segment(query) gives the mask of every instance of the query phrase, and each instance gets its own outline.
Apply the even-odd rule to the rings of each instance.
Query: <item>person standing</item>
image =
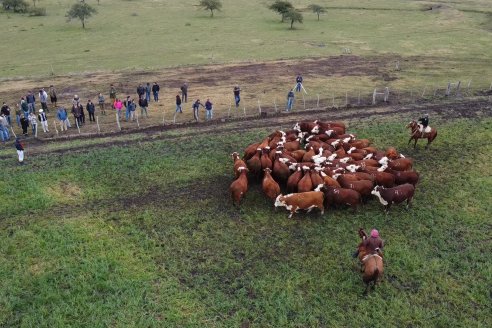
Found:
[[[91,99],[89,99],[86,105],[86,109],[89,115],[89,118],[90,122],[95,122],[95,114],[94,116],[95,111],[95,107],[94,103],[92,103]]]
[[[43,88],[39,90],[39,97],[42,109],[46,112],[50,112],[49,111],[47,103],[48,99],[48,95],[44,89],[45,88]]]
[[[83,106],[79,103],[74,103],[72,106],[72,113],[76,122],[76,124],[78,124],[79,128],[82,124],[82,122],[81,118],[83,110]]]
[[[28,116],[25,116],[24,114],[22,115],[21,116],[20,121],[23,133],[23,135],[27,136],[28,134],[27,130],[29,125]]]
[[[287,98],[287,107],[286,111],[289,112],[291,110],[292,110],[294,100],[294,96],[295,98],[294,92],[292,88],[288,93]]]
[[[30,113],[28,117],[28,120],[31,126],[32,130],[32,134],[35,135],[36,135],[37,125],[37,119],[35,114],[34,113]]]
[[[192,108],[193,108],[194,119],[198,122],[199,118],[199,114],[198,111],[200,106],[204,107],[203,106],[198,98],[193,104]]]
[[[21,106],[18,102],[16,109],[16,118],[17,126],[21,128],[20,119],[22,112]]]
[[[57,118],[60,122],[61,130],[62,132],[68,130],[67,122],[68,120],[68,116],[65,108],[60,107],[57,111]]]
[[[176,114],[177,112],[182,113],[182,100],[178,93],[176,96]]]
[[[139,106],[141,110],[141,115],[143,118],[144,114],[148,118],[147,108],[148,106],[148,102],[146,96],[145,98],[141,98],[139,101]]]
[[[28,107],[28,113],[35,112],[35,97],[32,91],[28,91],[30,92],[26,95],[26,100]]]
[[[206,104],[205,102],[206,116],[206,120],[211,120],[213,116],[213,105],[210,100],[211,99],[207,99]]]
[[[29,114],[30,111],[29,106],[27,102],[23,96],[21,99],[21,104],[20,104],[23,115],[27,118]]]
[[[151,89],[152,89],[149,82],[147,82],[145,88],[145,98],[148,104],[150,101],[150,97]]]
[[[240,85],[236,85],[233,90],[235,102],[236,109],[237,108],[239,107],[240,98],[240,94],[241,90],[239,86]]]
[[[9,127],[8,123],[4,115],[2,114],[0,114],[0,137],[4,143],[5,142],[9,140],[10,140]]]
[[[121,120],[121,113],[123,105],[123,104],[120,99],[116,99],[113,104],[113,108],[116,110],[117,114],[119,120]]]
[[[115,103],[117,98],[116,97],[116,90],[113,84],[111,84],[110,87],[109,95],[110,101],[114,106]]]
[[[181,87],[182,96],[182,100],[185,104],[187,102],[188,88],[188,83],[186,82],[185,81]]]
[[[7,121],[9,126],[11,125],[11,120],[10,109],[8,105],[4,102],[0,110],[0,114],[4,115]]]
[[[57,94],[55,89],[53,85],[50,85],[49,92],[50,100],[51,104],[55,109],[57,106]]]
[[[132,100],[129,100],[127,109],[129,112],[129,118],[131,121],[135,121],[136,102],[135,104],[134,99],[130,99]]]
[[[130,96],[127,96],[125,101],[123,103],[125,107],[125,120],[128,121],[130,117],[130,106],[131,100]]]
[[[103,93],[99,93],[98,98],[98,102],[100,110],[102,115],[106,115],[104,105],[105,107],[105,99],[103,95],[101,94]]]
[[[143,98],[145,93],[145,89],[142,84],[139,84],[137,88],[137,92],[139,99]]]
[[[152,85],[152,90],[155,103],[156,102],[158,102],[158,97],[160,89],[160,86],[156,83],[158,82],[154,82],[153,87]]]
[[[296,78],[296,91],[299,92],[300,92],[302,87],[303,78],[299,73]]]
[[[20,165],[23,165],[24,163],[24,148],[19,138],[17,137],[14,144],[15,147],[18,155],[18,161]]]
[[[38,117],[40,123],[41,123],[44,133],[49,132],[48,125],[48,123],[46,113],[44,113],[43,109],[40,109],[39,112]]]

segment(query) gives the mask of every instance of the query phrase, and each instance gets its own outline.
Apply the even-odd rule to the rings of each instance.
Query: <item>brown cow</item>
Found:
[[[292,193],[293,192],[297,192],[297,187],[299,182],[303,176],[303,171],[302,173],[301,168],[298,164],[296,170],[292,175],[290,175],[287,181],[287,191]]]
[[[305,166],[302,167],[302,168],[304,172],[304,175],[300,180],[297,187],[298,192],[305,192],[312,191],[313,189],[313,185],[310,174],[309,173],[309,168]]]
[[[356,191],[351,189],[343,188],[339,188],[327,185],[320,189],[324,192],[325,198],[325,204],[327,209],[331,205],[348,205],[354,209],[354,213],[357,210],[357,206],[361,203],[361,195]]]
[[[231,155],[233,159],[234,163],[234,174],[236,179],[239,177],[240,173],[238,170],[239,167],[247,167],[244,161],[239,158],[239,153],[235,152],[234,151]]]
[[[413,163],[412,159],[408,158],[399,158],[395,160],[390,161],[388,157],[387,158],[386,156],[379,160],[380,164],[384,165],[388,165],[389,168],[393,170],[400,171],[408,171],[412,169]]]
[[[288,181],[287,180],[290,175],[290,171],[288,165],[283,161],[281,159],[279,154],[278,153],[275,160],[273,163],[273,176],[275,176],[276,180],[280,182],[283,182]]]
[[[262,187],[263,191],[266,195],[266,196],[272,200],[275,200],[280,193],[281,193],[280,188],[280,187],[276,181],[272,178],[271,173],[271,169],[265,167],[264,172],[265,172],[264,177],[262,183]]]
[[[277,207],[283,206],[290,211],[289,219],[300,209],[307,210],[308,214],[313,208],[317,208],[321,210],[321,215],[325,214],[324,213],[324,196],[323,192],[319,191],[311,191],[307,192],[296,193],[285,195],[280,195],[276,198],[274,206]]]
[[[261,167],[263,170],[267,168],[272,169],[273,165],[272,161],[269,156],[269,149],[263,149],[262,152],[260,160],[261,164]]]
[[[325,185],[334,187],[341,188],[341,187],[337,180],[336,180],[329,176],[323,171],[320,172],[323,179]]]
[[[252,157],[257,153],[258,145],[259,147],[260,143],[256,143],[249,145],[245,150],[244,157],[243,155],[243,160],[248,160]]]
[[[386,213],[388,213],[390,208],[393,203],[398,204],[402,203],[403,201],[407,201],[407,208],[409,207],[411,202],[414,195],[415,187],[410,184],[405,184],[390,188],[385,188],[377,185],[371,193],[376,196],[384,207]]]
[[[385,172],[380,172],[376,170],[369,173],[367,173],[374,177],[375,184],[378,185],[383,186],[387,188],[393,187],[395,184],[395,177],[393,174]]]
[[[291,152],[291,156],[297,161],[295,162],[302,162],[303,157],[306,152],[306,151],[301,149],[299,150],[298,150]]]
[[[246,161],[248,169],[252,174],[257,175],[257,176],[261,174],[261,169],[262,169],[261,165],[260,154],[260,150],[257,150],[255,155],[250,158],[250,159]]]
[[[415,171],[398,171],[387,168],[385,171],[393,175],[395,179],[395,184],[400,185],[407,183],[411,184],[415,187],[419,180],[419,173]]]
[[[348,179],[343,175],[341,175],[337,180],[343,188],[348,188],[356,191],[360,193],[362,197],[367,197],[371,195],[371,192],[374,185],[372,181],[366,180],[355,181],[351,181]]]
[[[248,189],[248,182],[247,175],[248,169],[245,167],[241,167],[238,169],[240,172],[240,176],[235,180],[234,180],[230,186],[229,190],[232,198],[233,204],[238,207],[239,206],[241,201],[244,197]]]

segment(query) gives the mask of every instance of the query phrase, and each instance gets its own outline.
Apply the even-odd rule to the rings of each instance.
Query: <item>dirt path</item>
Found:
[[[395,106],[341,109],[335,110],[331,109],[311,110],[286,114],[279,114],[261,118],[234,119],[222,122],[214,121],[207,123],[190,123],[177,125],[153,126],[139,130],[131,130],[106,136],[91,135],[68,139],[88,139],[101,141],[95,144],[79,145],[71,147],[68,140],[56,139],[46,141],[33,139],[29,143],[30,156],[35,156],[39,154],[58,154],[78,152],[83,153],[94,149],[118,146],[127,146],[135,143],[150,142],[161,140],[185,139],[198,134],[202,136],[210,134],[217,134],[238,133],[259,128],[289,129],[296,121],[317,119],[326,120],[340,120],[352,125],[360,120],[395,117],[404,123],[410,118],[414,118],[426,111],[433,117],[438,117],[443,120],[451,120],[461,118],[469,119],[492,116],[491,105],[487,100],[471,100],[467,101],[445,104],[426,104],[407,106]],[[46,145],[63,143],[68,142],[66,147],[59,149],[46,149]],[[135,135],[133,139],[127,140],[117,140],[128,135]],[[177,130],[180,134],[166,134]],[[5,155],[0,158],[6,158],[11,156]]]

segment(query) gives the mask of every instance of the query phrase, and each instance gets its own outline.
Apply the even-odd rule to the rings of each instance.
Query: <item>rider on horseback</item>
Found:
[[[425,131],[429,124],[429,121],[428,114],[424,114],[424,116],[418,119],[418,122],[422,123],[420,124],[419,125],[419,131],[421,134],[423,139]]]
[[[363,242],[362,242],[364,247],[365,246],[370,254],[381,253],[384,246],[384,241],[379,237],[379,233],[377,229],[372,229],[371,232],[370,237],[364,237]],[[359,253],[358,249],[353,255],[354,258],[358,257]]]

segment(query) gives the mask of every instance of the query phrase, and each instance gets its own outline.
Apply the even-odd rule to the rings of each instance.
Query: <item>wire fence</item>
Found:
[[[492,103],[492,83],[477,83],[470,80],[463,82],[458,81],[440,85],[428,84],[418,88],[404,90],[394,89],[384,86],[361,88],[348,91],[333,91],[314,93],[296,92],[292,108],[288,111],[287,104],[287,96],[281,97],[276,93],[269,94],[265,92],[243,93],[239,107],[235,105],[233,97],[227,102],[227,97],[213,107],[211,114],[207,119],[206,109],[200,108],[198,114],[198,120],[194,118],[191,101],[183,104],[182,109],[183,113],[177,113],[173,103],[165,102],[149,110],[148,116],[144,116],[138,107],[131,117],[126,117],[124,108],[121,117],[111,108],[106,108],[106,116],[96,112],[95,120],[79,124],[73,117],[68,119],[68,125],[72,127],[63,131],[61,122],[52,118],[56,115],[53,109],[50,113],[51,119],[47,122],[51,132],[37,133],[36,139],[67,138],[81,135],[92,136],[137,130],[151,127],[189,124],[196,122],[213,121],[219,123],[235,119],[246,119],[256,117],[268,117],[274,115],[281,115],[291,112],[301,113],[316,110],[334,110],[349,108],[360,108],[376,106],[421,104],[433,102],[452,101],[474,97],[486,99]],[[22,134],[20,127],[16,126],[14,119],[12,133]]]

